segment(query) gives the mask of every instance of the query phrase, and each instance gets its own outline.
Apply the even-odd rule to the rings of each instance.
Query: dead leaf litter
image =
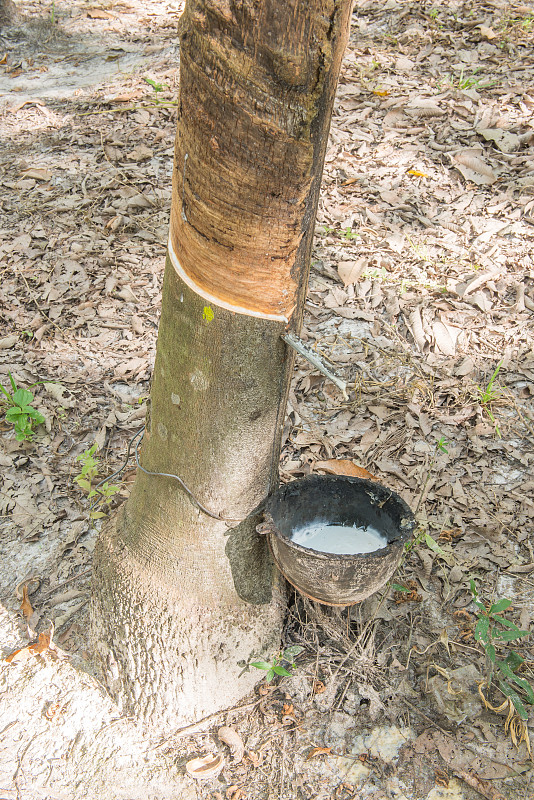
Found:
[[[154,356],[170,203],[178,65],[176,28],[180,3],[59,4],[19,1],[19,21],[0,30],[0,226],[0,383],[32,388],[35,409],[45,418],[31,441],[17,441],[3,414],[0,423],[0,526],[3,663],[0,696],[0,782],[5,798],[71,797],[156,798],[255,800],[262,798],[525,798],[533,793],[529,735],[534,716],[520,681],[534,684],[532,642],[526,637],[497,644],[498,659],[514,651],[522,660],[516,676],[528,719],[523,720],[496,680],[488,690],[488,663],[475,634],[478,617],[469,585],[472,579],[485,604],[511,599],[504,616],[522,630],[530,630],[533,616],[534,304],[534,95],[533,66],[534,6],[506,2],[438,3],[357,1],[328,144],[302,339],[347,386],[348,396],[297,354],[284,434],[281,475],[284,482],[315,472],[370,476],[395,490],[418,514],[418,537],[388,588],[352,609],[328,609],[298,596],[291,599],[283,646],[302,645],[293,675],[271,684],[243,705],[156,742],[121,715],[87,670],[90,659],[87,631],[90,566],[98,521],[90,520],[87,496],[74,480],[84,462],[76,459],[96,443],[99,480],[121,467],[129,440],[143,423]],[[128,466],[105,512],[126,498],[135,471]]]

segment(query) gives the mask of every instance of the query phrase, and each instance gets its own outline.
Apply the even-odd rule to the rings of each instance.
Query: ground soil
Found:
[[[513,666],[512,678],[500,670],[491,685],[469,581],[474,580],[482,604],[511,599],[495,629],[529,631],[534,610],[532,542],[534,323],[534,84],[532,66],[534,7],[504,2],[356,2],[351,39],[343,67],[327,155],[303,337],[347,386],[348,396],[299,356],[290,398],[280,474],[285,482],[314,472],[369,473],[400,494],[417,514],[416,540],[389,586],[357,607],[335,610],[292,595],[283,646],[300,645],[293,676],[261,686],[242,706],[158,739],[120,715],[92,673],[88,627],[91,557],[100,520],[90,520],[87,495],[73,479],[82,471],[81,455],[97,442],[98,479],[123,466],[129,440],[143,424],[154,355],[168,225],[178,69],[178,4],[167,2],[19,2],[17,23],[0,31],[0,383],[32,388],[34,406],[44,418],[31,440],[18,441],[3,412],[0,424],[1,647],[0,694],[0,791],[2,798],[206,798],[234,800],[337,798],[534,798],[528,731],[534,658],[530,637],[497,641],[496,660]],[[210,752],[224,756],[224,769],[207,782],[186,774],[187,760]],[[131,462],[116,483],[111,510],[127,496],[135,470]],[[502,692],[516,689],[529,718],[525,723]]]

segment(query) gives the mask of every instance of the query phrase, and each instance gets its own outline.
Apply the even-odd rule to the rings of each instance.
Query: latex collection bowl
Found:
[[[270,548],[276,565],[288,581],[299,591],[311,599],[330,605],[346,606],[359,602],[382,588],[398,567],[406,542],[411,538],[415,524],[414,516],[405,502],[392,490],[378,483],[359,478],[331,475],[312,475],[282,486],[268,498],[264,511],[264,522],[258,526],[258,532],[268,536]],[[373,528],[386,538],[387,545],[370,553],[333,554],[302,546],[290,540],[294,531],[317,521],[332,525]]]

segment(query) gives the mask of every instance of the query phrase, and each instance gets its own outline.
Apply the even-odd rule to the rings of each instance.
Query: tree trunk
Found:
[[[263,539],[255,533],[259,505],[278,482],[278,460],[292,361],[280,337],[288,328],[299,329],[306,289],[316,209],[335,87],[350,25],[351,0],[263,0],[232,2],[217,0],[189,0],[181,22],[180,100],[175,153],[170,235],[150,411],[141,452],[143,469],[179,476],[213,517],[200,510],[175,478],[138,473],[128,502],[101,533],[95,554],[92,612],[94,638],[106,684],[123,709],[157,726],[185,724],[236,702],[263,676],[253,669],[243,674],[239,663],[270,655],[278,649],[285,604],[282,581],[274,570]]]
[[[10,0],[0,0],[0,28],[8,25],[12,23],[16,20],[17,14],[17,10],[15,4]]]

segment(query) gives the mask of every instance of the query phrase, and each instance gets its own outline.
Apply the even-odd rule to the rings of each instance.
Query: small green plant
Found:
[[[495,429],[495,433],[498,438],[501,438],[501,431],[492,411],[491,404],[500,398],[502,394],[502,389],[498,388],[494,385],[503,362],[502,358],[493,373],[485,389],[476,384],[476,398],[490,419]]]
[[[511,702],[522,721],[528,720],[528,714],[524,706],[523,701],[534,705],[534,690],[527,680],[517,675],[517,671],[523,665],[524,659],[511,648],[504,659],[497,656],[497,647],[501,648],[512,642],[529,636],[531,632],[520,629],[502,614],[512,605],[512,601],[504,597],[491,604],[485,604],[480,600],[474,580],[470,579],[470,588],[473,600],[477,608],[477,621],[474,632],[475,640],[481,644],[486,654],[487,680],[487,687],[491,685],[496,670],[498,674],[498,683],[502,692]]]
[[[343,239],[350,240],[355,239],[360,237],[360,234],[356,232],[349,226],[343,229],[335,228],[331,226],[327,225],[323,225],[322,228],[323,233],[325,236],[334,235],[338,236]]]
[[[98,473],[99,459],[94,457],[98,447],[96,442],[93,446],[77,456],[76,461],[81,462],[82,466],[81,473],[74,477],[74,482],[78,484],[78,486],[89,493],[92,491],[92,482]]]
[[[439,556],[447,557],[444,551],[428,531],[427,524],[424,522],[418,525],[414,537],[405,543],[404,548],[404,557],[413,549],[424,543],[428,547]],[[448,454],[448,443],[445,437],[441,437],[435,444],[434,451],[428,467],[426,478],[415,510],[414,515],[417,515],[422,504],[430,478],[433,469],[436,463],[438,453],[441,452]],[[400,588],[395,590],[401,591]]]
[[[282,676],[291,676],[292,672],[290,670],[295,667],[295,657],[305,649],[301,646],[295,645],[287,648],[283,651],[281,651],[274,656],[271,662],[261,661],[251,662],[250,666],[266,671],[265,679],[266,683],[270,683],[275,675]],[[287,665],[287,668],[281,665],[284,663]]]
[[[448,443],[445,437],[441,437],[437,443],[436,444],[436,453],[438,449],[439,450],[444,453],[448,454],[448,452],[447,447]]]
[[[414,513],[417,515],[423,501],[428,484],[431,476],[432,470],[436,463],[438,453],[441,452],[448,454],[447,447],[448,443],[445,437],[441,437],[435,444],[434,451],[428,467],[426,478],[421,492],[417,506]],[[442,549],[434,542],[434,543],[438,549],[434,551],[438,552]],[[428,533],[426,536],[432,539]],[[433,546],[432,549],[436,549]]]
[[[388,276],[387,270],[383,267],[379,268],[368,268],[363,274],[363,276],[375,279],[375,280],[387,282]]]
[[[30,441],[33,437],[35,433],[33,426],[45,422],[45,418],[31,405],[34,399],[34,394],[27,389],[18,388],[12,374],[8,372],[12,393],[0,383],[0,390],[6,399],[2,398],[3,404],[8,406],[5,412],[5,417],[6,421],[13,424],[17,441]],[[31,388],[38,384],[32,384]]]
[[[439,12],[438,8],[435,8],[435,7],[430,10],[429,15],[431,18],[432,19],[436,19],[436,16],[437,18]]]
[[[494,388],[494,384],[503,362],[503,359],[501,359],[491,377],[486,388],[482,389],[481,387],[477,386],[480,401],[482,405],[486,405],[494,401],[500,397],[502,390]]]
[[[431,535],[428,531],[426,525],[421,525],[416,529],[416,533],[413,539],[405,543],[404,547],[406,554],[421,544],[425,544],[436,554],[444,557],[445,553],[436,540]]]
[[[113,497],[119,490],[120,486],[116,484],[110,484],[106,481],[97,488],[93,488],[93,481],[97,477],[100,464],[100,460],[95,456],[98,446],[95,442],[92,447],[77,456],[75,460],[82,464],[81,472],[72,479],[81,489],[87,493],[87,498],[92,499],[99,496],[97,501],[91,506],[90,517],[95,520],[102,517],[107,514],[102,511],[94,510],[99,505],[108,505]]]
[[[143,78],[145,82],[151,86],[154,92],[154,102],[159,105],[159,93],[163,92],[165,88],[169,88],[167,84],[162,84],[144,76]]]
[[[467,90],[472,88],[479,89],[490,88],[494,86],[496,82],[495,80],[484,81],[483,77],[475,78],[478,68],[474,68],[472,75],[465,75],[463,68],[462,68],[457,79],[451,77],[451,85],[461,90]]]

